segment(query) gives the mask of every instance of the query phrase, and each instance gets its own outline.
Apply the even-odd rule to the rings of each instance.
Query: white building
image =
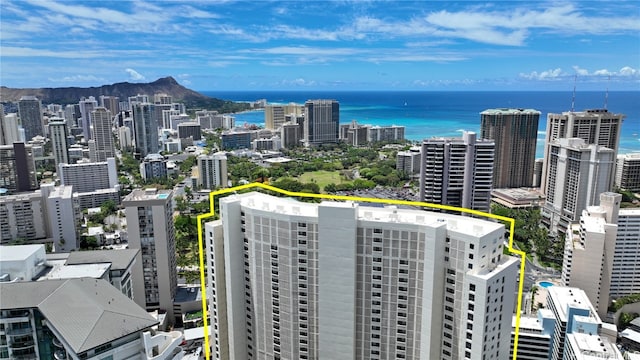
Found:
[[[0,128],[2,129],[0,142],[0,145],[10,145],[16,142],[24,142],[24,139],[20,136],[19,127],[18,115],[15,113],[10,113],[2,116],[4,117],[0,120],[1,124]]]
[[[640,153],[621,154],[617,156],[615,179],[615,186],[618,188],[637,192],[640,191]]]
[[[123,150],[131,148],[133,146],[131,129],[129,127],[125,126],[120,126],[122,127],[119,127],[117,132],[118,136],[118,140],[121,148]]]
[[[553,141],[548,147],[549,151],[545,173],[547,177],[543,191],[547,197],[542,212],[543,221],[552,234],[564,233],[571,223],[577,222],[580,215],[587,206],[595,205],[601,193],[611,191],[613,186],[613,177],[615,162],[615,153],[612,149],[593,144],[587,144],[582,138],[561,138]]]
[[[98,103],[94,97],[90,96],[89,98],[82,98],[79,102],[79,107],[81,119],[80,119],[84,137],[86,141],[92,139],[91,122],[91,114],[94,109],[98,107]]]
[[[63,186],[55,187],[51,186],[45,187],[44,184],[41,188],[43,195],[47,200],[47,216],[49,224],[50,236],[53,241],[53,251],[58,252],[67,252],[78,249],[80,246],[77,231],[77,225],[79,217],[79,208],[76,197],[74,196],[72,186]]]
[[[421,147],[413,147],[407,151],[399,151],[396,156],[396,170],[404,172],[409,175],[418,174],[420,173],[421,155],[420,150],[421,152]]]
[[[69,135],[65,119],[59,118],[51,118],[48,124],[49,130],[49,134],[52,144],[52,150],[55,161],[56,166],[62,163],[70,163],[70,160],[68,150],[69,147],[68,136]]]
[[[36,282],[24,282],[0,283],[0,324],[3,330],[0,334],[0,356],[4,358],[17,359],[77,359],[100,360],[104,359],[121,360],[129,359],[152,360],[179,360],[185,355],[179,345],[185,339],[180,332],[163,333],[152,330],[159,322],[103,279],[85,279],[55,280]]]
[[[143,180],[150,180],[156,178],[167,178],[167,162],[164,156],[156,153],[157,154],[148,154],[139,165],[140,171],[141,176]]]
[[[146,310],[166,310],[169,323],[173,325],[173,301],[177,286],[177,269],[175,249],[175,236],[173,223],[172,194],[171,190],[141,189],[135,189],[123,199],[127,222],[128,239],[129,249],[140,249],[142,253],[142,263],[144,278],[144,284],[134,284],[136,294],[145,293]]]
[[[5,196],[0,196],[0,243],[5,244],[13,240],[22,239],[28,241],[46,238],[48,233],[48,224],[46,206],[46,198],[43,199],[40,189],[30,193],[23,193]]]
[[[475,132],[463,132],[462,138],[435,138],[423,140],[421,154],[420,193],[420,201],[461,207],[489,212],[493,177],[494,143],[490,140],[477,140]]]
[[[565,242],[565,251],[563,264],[562,279],[565,285],[583,289],[601,317],[605,317],[611,300],[640,292],[640,259],[640,209],[620,209],[621,195],[613,193],[602,193],[600,197],[600,205],[587,207],[582,213],[579,224],[575,224],[567,234]]]
[[[98,107],[91,112],[91,116],[93,128],[92,133],[92,139],[95,140],[95,153],[91,156],[93,162],[101,162],[105,161],[109,158],[115,158],[115,148],[112,129],[112,113],[104,107]]]
[[[277,357],[294,359],[315,359],[320,356],[333,359],[372,359],[405,358],[420,359],[507,358],[519,260],[503,255],[504,226],[497,223],[459,216],[414,210],[369,207],[350,202],[306,203],[253,192],[219,199],[221,220],[205,223],[208,275],[208,294],[212,327],[212,353],[215,358]]]
[[[197,157],[198,176],[197,185],[202,188],[211,190],[219,188],[223,188],[228,186],[227,159],[226,154],[222,152],[211,155],[201,155]]]
[[[59,175],[62,185],[72,185],[75,192],[83,193],[84,192],[91,192],[100,189],[115,188],[118,184],[118,180],[115,161],[113,157],[104,162],[97,162],[70,164],[60,164],[59,169]]]

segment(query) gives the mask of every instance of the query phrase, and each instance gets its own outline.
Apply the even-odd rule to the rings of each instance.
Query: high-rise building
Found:
[[[36,96],[22,96],[18,102],[18,108],[21,125],[25,132],[25,140],[29,141],[34,137],[39,135],[44,136],[42,111],[41,106],[42,108],[41,102]]]
[[[265,119],[265,129],[275,130],[279,129],[286,121],[285,117],[292,114],[297,115],[302,115],[304,112],[305,106],[300,104],[292,103],[287,104],[270,104],[266,105],[264,109]]]
[[[126,215],[129,249],[140,249],[142,253],[142,263],[144,278],[144,284],[135,285],[135,294],[145,293],[146,310],[166,310],[170,325],[174,323],[173,304],[177,286],[177,270],[174,226],[172,204],[172,191],[168,190],[144,189],[135,189],[122,200]]]
[[[283,124],[280,128],[280,137],[282,140],[282,146],[287,149],[290,149],[301,145],[302,133],[302,125],[303,121],[300,121],[300,123],[292,122],[287,122]]]
[[[13,193],[27,191],[36,189],[38,185],[36,177],[35,164],[33,153],[31,145],[26,145],[22,142],[17,142],[10,145],[6,145],[0,146],[0,188],[4,188]]]
[[[368,142],[394,142],[405,139],[405,126],[392,125],[390,126],[368,126]]]
[[[436,138],[424,140],[421,151],[420,200],[433,203],[461,207],[489,212],[493,177],[494,145],[493,140],[477,140],[475,132],[464,132],[461,138]]]
[[[69,148],[68,131],[66,120],[59,118],[51,118],[48,124],[49,130],[49,134],[52,144],[52,150],[56,165],[57,166],[62,163],[70,163],[68,148]]]
[[[615,161],[615,150],[598,145],[585,143],[584,139],[576,138],[558,138],[550,143],[548,147],[549,154],[545,163],[547,179],[543,179],[546,185],[544,191],[546,198],[542,211],[543,222],[552,234],[564,233],[571,223],[578,221],[579,216],[586,207],[597,204],[599,194],[612,190]]]
[[[119,111],[119,97],[113,96],[107,96],[103,95],[99,97],[100,101],[100,106],[105,108],[113,115],[118,113]]]
[[[551,349],[548,358],[552,360],[574,359],[578,360],[599,359],[622,360],[623,358],[615,344],[616,339],[615,330],[611,331],[605,327],[586,294],[580,288],[552,286],[547,289],[546,307],[551,310],[555,319]]]
[[[199,187],[212,190],[218,188],[223,188],[228,186],[227,159],[225,153],[221,152],[210,155],[200,155],[197,159],[197,164],[199,173],[197,184]]]
[[[0,121],[1,123],[1,132],[2,139],[0,139],[0,145],[10,145],[16,142],[24,142],[20,135],[19,126],[18,115],[15,113],[11,113],[4,115]]]
[[[544,192],[547,187],[546,181],[550,178],[547,174],[549,158],[551,156],[550,149],[554,140],[561,138],[580,138],[584,140],[586,144],[595,144],[606,147],[613,150],[616,155],[618,150],[621,127],[625,114],[619,114],[611,113],[604,109],[597,109],[578,112],[548,113],[547,120],[544,154],[544,164],[541,187]]]
[[[419,174],[421,166],[421,148],[416,146],[411,148],[407,151],[398,151],[396,157],[396,170],[401,171],[409,175]]]
[[[163,155],[159,154],[148,154],[143,160],[140,164],[140,172],[142,179],[146,181],[151,179],[166,178],[167,176],[167,162]]]
[[[28,241],[46,238],[48,230],[46,203],[46,197],[44,200],[40,192],[36,191],[34,192],[23,193],[12,195],[0,196],[0,243],[6,244],[13,240],[21,239]]]
[[[79,208],[77,204],[77,198],[74,197],[72,186],[66,186],[52,187],[50,192],[46,191],[44,184],[41,192],[44,194],[48,193],[47,200],[47,216],[49,223],[49,227],[53,243],[53,250],[56,252],[67,252],[77,250],[80,246],[77,231],[77,220],[79,217]]]
[[[158,94],[154,94],[154,104],[171,104],[173,103],[173,99],[172,96],[165,93],[156,93]]]
[[[640,192],[640,153],[619,154],[617,157],[615,179],[615,186],[620,189],[637,192]]]
[[[82,131],[85,141],[92,139],[91,122],[91,114],[94,109],[98,107],[98,103],[92,95],[88,99],[83,97],[79,102],[79,107],[81,118],[81,125]]]
[[[107,158],[115,158],[115,149],[113,137],[111,112],[104,107],[97,107],[91,112],[91,116],[93,127],[93,134],[92,139],[95,140],[95,161],[97,162],[106,161]]]
[[[362,206],[352,202],[306,203],[253,192],[220,198],[220,220],[205,223],[209,303],[212,327],[212,353],[215,358],[277,357],[291,359],[315,359],[321,356],[333,359],[376,359],[399,358],[426,359],[507,358],[518,267],[518,259],[503,255],[504,225],[493,222],[447,214],[403,209]]]
[[[600,198],[600,205],[587,207],[582,213],[579,224],[574,224],[566,236],[562,275],[562,280],[565,285],[583,289],[601,317],[605,317],[611,300],[630,295],[640,292],[640,283],[636,280],[640,275],[640,263],[637,258],[640,251],[640,209],[620,209],[621,195],[614,193],[601,193]]]
[[[135,142],[135,150],[142,158],[151,153],[159,153],[158,125],[155,119],[155,109],[153,104],[145,103],[134,104],[133,107],[134,136]]]
[[[369,134],[369,128],[372,126],[362,125],[358,124],[356,120],[353,120],[351,123],[347,124],[340,125],[340,139],[344,141],[349,145],[354,146],[366,146],[369,142],[368,136]]]
[[[319,145],[327,143],[337,143],[339,138],[339,103],[335,100],[324,100],[308,100],[305,104],[304,139],[307,146],[314,145]]]
[[[0,283],[0,326],[3,330],[0,334],[0,354],[2,358],[15,359],[110,359],[114,360],[139,359],[177,360],[182,358],[184,352],[179,346],[185,337],[179,332],[159,332],[154,329],[158,321],[115,288],[103,279],[73,279]]]
[[[118,135],[118,140],[122,151],[130,151],[133,145],[131,130],[129,127],[125,126],[120,126],[117,131]]]
[[[489,109],[481,112],[481,122],[480,139],[487,139],[495,141],[495,151],[493,188],[531,187],[533,180],[533,176],[536,148],[537,135],[540,112],[532,109]]]
[[[73,186],[74,192],[82,193],[95,191],[100,189],[115,188],[118,184],[118,180],[115,162],[115,158],[109,158],[106,162],[88,163],[66,164],[60,164],[58,168],[58,175],[62,185],[69,185]]]

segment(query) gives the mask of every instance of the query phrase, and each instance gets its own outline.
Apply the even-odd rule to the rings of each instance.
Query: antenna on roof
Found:
[[[605,96],[604,109],[607,110],[608,102],[608,98],[609,86],[611,77],[609,73],[608,78],[608,80],[606,90]]]
[[[575,74],[574,79],[574,84],[572,97],[571,112],[574,112],[575,103],[576,87],[577,78],[577,74]]]

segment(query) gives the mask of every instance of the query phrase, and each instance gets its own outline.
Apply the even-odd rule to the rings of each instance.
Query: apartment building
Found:
[[[307,146],[313,146],[328,143],[337,143],[339,138],[339,103],[335,100],[319,99],[317,100],[309,100],[305,102],[304,109],[305,119],[303,127],[304,129],[304,140]]]
[[[208,295],[212,327],[212,353],[215,358],[277,358],[314,359],[319,357],[349,359],[372,359],[403,358],[424,359],[505,358],[508,354],[518,263],[517,259],[503,255],[504,226],[497,223],[453,215],[405,209],[368,207],[351,202],[306,203],[253,192],[220,199],[220,220],[205,223],[207,257]]]
[[[617,157],[615,177],[615,186],[620,189],[632,191],[636,192],[640,192],[640,153],[631,153],[627,154],[619,155]]]
[[[223,188],[228,186],[227,158],[225,153],[220,152],[212,155],[201,155],[197,157],[198,176],[197,185],[202,188],[212,190],[218,188]]]

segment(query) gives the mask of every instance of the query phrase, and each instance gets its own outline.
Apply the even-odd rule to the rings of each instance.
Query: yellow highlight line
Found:
[[[519,284],[516,317],[516,324],[512,359],[516,360],[520,325],[526,253],[513,247],[515,224],[515,219],[466,208],[445,205],[414,201],[359,197],[351,196],[305,193],[288,191],[265,184],[256,182],[211,192],[209,197],[210,207],[209,213],[198,215],[197,220],[199,254],[201,285],[202,300],[204,327],[204,336],[205,360],[211,359],[210,349],[206,291],[206,286],[202,224],[205,219],[215,216],[214,207],[215,197],[217,196],[253,188],[260,188],[276,192],[291,197],[302,197],[322,199],[354,201],[390,204],[415,206],[439,209],[444,210],[455,211],[482,216],[506,222],[509,224],[509,237],[508,250],[513,254],[521,256]]]

